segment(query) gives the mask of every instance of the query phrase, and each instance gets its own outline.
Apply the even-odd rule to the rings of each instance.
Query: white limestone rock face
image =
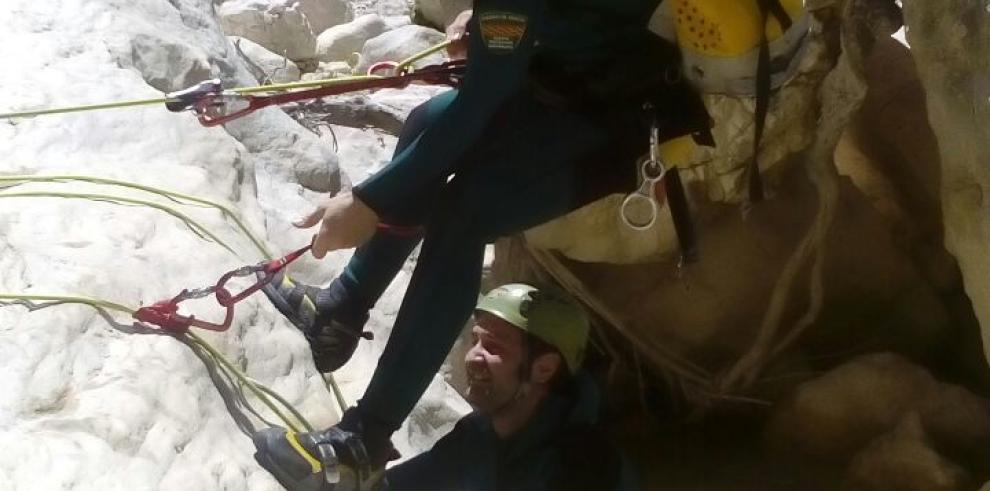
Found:
[[[947,459],[934,450],[925,433],[920,417],[915,413],[905,418],[893,432],[876,439],[854,457],[845,474],[846,485],[842,488],[875,491],[963,491],[971,488],[969,475],[963,468]]]
[[[286,83],[300,80],[301,74],[298,66],[290,60],[274,53],[247,39],[230,35],[229,39],[237,53],[241,55],[255,79],[261,84],[270,83]]]
[[[298,0],[299,8],[306,17],[314,34],[318,34],[331,27],[348,22],[353,19],[353,14],[350,6],[346,0]]]
[[[385,21],[387,30],[393,30],[408,25],[412,24],[412,19],[407,15],[388,15],[383,17],[384,22]]]
[[[355,17],[370,13],[374,13],[386,17],[392,16],[410,18],[413,12],[415,0],[348,0],[351,9],[354,13]]]
[[[416,0],[416,10],[426,21],[436,26],[445,28],[460,12],[471,8],[472,0]]]
[[[818,378],[799,385],[791,396],[775,407],[767,426],[767,442],[774,450],[790,459],[810,459],[816,462],[844,466],[847,485],[841,489],[874,490],[954,490],[973,489],[972,478],[985,470],[990,445],[990,401],[958,386],[938,381],[926,370],[902,357],[887,352],[857,357]]]
[[[769,440],[778,448],[794,451],[824,459],[840,459],[865,445],[874,438],[893,429],[906,413],[931,401],[937,393],[938,382],[924,369],[894,354],[877,354],[858,358],[798,387],[790,399],[777,406],[768,428]]]
[[[443,42],[445,38],[444,34],[434,29],[416,25],[408,25],[382,34],[367,41],[362,49],[360,61],[356,68],[360,72],[364,72],[373,64],[383,61],[400,61],[419,52]],[[417,62],[415,66],[421,66],[443,62],[443,56],[438,53],[429,56]]]
[[[231,36],[241,36],[257,43],[275,53],[284,55],[293,60],[301,60],[313,58],[315,54],[316,38],[311,25],[296,0],[228,0],[220,5],[217,10],[224,33]]]
[[[322,32],[317,39],[316,55],[319,60],[325,62],[336,62],[349,60],[354,53],[360,53],[364,45],[368,40],[384,33],[388,28],[384,20],[378,14],[366,14],[355,19],[349,23],[337,25]]]
[[[990,201],[986,197],[990,188],[990,96],[990,69],[985,62],[990,53],[990,31],[986,26],[986,3],[963,0],[952,0],[945,2],[904,1],[904,11],[907,28],[906,37],[910,44],[927,97],[929,120],[938,140],[941,159],[941,195],[946,247],[958,260],[967,293],[982,327],[984,351],[990,359],[990,256],[986,253],[990,245]]]
[[[353,68],[347,62],[331,62],[329,63],[320,63],[314,72],[303,74],[302,79],[306,81],[315,80],[321,80],[352,75]]]
[[[0,371],[0,489],[13,491],[58,490],[280,490],[279,484],[253,461],[254,446],[244,430],[264,426],[260,420],[224,402],[201,359],[171,336],[134,333],[126,313],[110,312],[107,318],[84,306],[62,305],[31,311],[17,305],[0,305]],[[308,242],[312,232],[293,229],[288,223],[321,197],[345,185],[330,146],[273,107],[223,127],[203,128],[190,113],[174,114],[157,105],[0,122],[0,174],[80,174],[136,182],[213,200],[236,210],[275,254],[282,254]],[[186,288],[213,284],[223,272],[262,259],[249,240],[213,209],[182,205],[146,192],[114,186],[67,182],[26,184],[0,192],[0,292],[90,296],[134,308],[167,298]],[[199,0],[94,0],[75,9],[71,3],[8,0],[1,3],[0,56],[20,69],[0,73],[1,111],[156,97],[213,76],[232,86],[254,85],[250,72],[224,36],[210,2]],[[251,377],[271,387],[296,406],[315,426],[325,427],[338,419],[336,404],[313,367],[306,341],[258,294],[238,304],[230,331],[201,334]],[[466,407],[439,377],[395,440],[406,457],[432,443]],[[363,390],[408,281],[409,268],[396,280],[372,314],[371,328],[379,337],[339,374],[351,404]],[[200,223],[237,254],[197,236],[177,218],[155,209],[73,199],[10,197],[10,192],[88,192],[146,200],[174,208]],[[320,262],[308,255],[292,266],[293,274],[318,284],[340,271],[350,253],[342,252]],[[223,317],[218,305],[205,300],[183,305],[182,312],[212,321]],[[357,151],[354,161],[369,157]]]

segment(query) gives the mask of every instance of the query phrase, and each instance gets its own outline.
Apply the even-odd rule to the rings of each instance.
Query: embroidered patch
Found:
[[[499,53],[508,53],[516,49],[525,33],[527,28],[528,18],[522,15],[504,12],[488,12],[479,15],[479,24],[482,37],[485,44],[489,50]]]

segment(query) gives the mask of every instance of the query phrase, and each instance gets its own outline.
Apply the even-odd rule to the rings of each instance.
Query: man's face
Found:
[[[516,396],[521,384],[520,377],[520,370],[526,355],[524,347],[524,336],[522,331],[508,322],[489,313],[477,312],[475,316],[475,324],[472,329],[472,346],[466,355],[465,360],[468,383],[466,399],[477,410],[490,413],[503,407]]]

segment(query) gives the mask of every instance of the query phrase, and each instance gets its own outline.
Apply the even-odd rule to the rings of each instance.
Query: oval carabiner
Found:
[[[657,202],[652,197],[641,194],[637,191],[626,196],[621,206],[620,215],[625,224],[634,230],[641,231],[651,228],[657,220],[659,209]],[[648,207],[648,220],[639,223],[633,216],[637,213],[631,213],[631,210],[644,205]]]

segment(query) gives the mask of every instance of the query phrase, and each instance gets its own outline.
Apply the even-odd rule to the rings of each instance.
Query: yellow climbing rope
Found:
[[[145,206],[163,211],[179,219],[198,236],[216,243],[236,256],[236,252],[227,244],[196,221],[188,216],[168,206],[149,201],[112,195],[93,193],[49,192],[1,192],[0,198],[37,198],[42,197],[57,198],[82,199],[120,204]]]
[[[160,210],[178,218],[199,237],[216,242],[232,253],[236,254],[230,247],[205,227],[186,215],[169,206],[149,201],[106,194],[39,191],[11,192],[10,189],[23,184],[36,182],[61,183],[76,181],[131,188],[160,195],[181,204],[212,207],[234,221],[242,234],[246,236],[266,259],[272,259],[271,253],[243,222],[237,213],[222,204],[196,197],[130,182],[84,175],[33,175],[29,176],[0,176],[0,198],[15,198],[46,197],[87,199],[119,204],[145,206]],[[312,426],[296,409],[277,393],[250,378],[202,338],[189,330],[175,335],[192,346],[200,348],[233,380],[237,380],[240,386],[245,387],[260,400],[293,431],[313,431]],[[0,301],[12,301],[35,307],[31,302],[45,302],[45,307],[63,304],[83,304],[97,309],[121,312],[133,316],[137,310],[109,301],[81,296],[0,293]],[[329,391],[333,394],[341,410],[346,411],[347,405],[343,395],[332,375],[328,374],[324,379]],[[292,419],[277,407],[276,401],[290,412]]]
[[[6,119],[29,118],[44,115],[60,114],[159,104],[163,104],[171,100],[166,94],[160,97],[96,104],[78,105],[44,109],[19,111],[0,113],[0,120]],[[376,75],[359,75],[317,80],[255,86],[228,89],[232,92],[240,95],[273,92],[285,92],[297,89],[324,87],[361,81],[377,80],[385,77]],[[395,65],[396,73],[407,70],[416,62],[449,46],[450,42],[446,41],[410,56]]]
[[[194,204],[215,208],[225,216],[234,222],[243,235],[247,237],[266,260],[274,257],[268,248],[245,225],[238,214],[225,205],[209,200],[150,186],[124,181],[92,176],[80,175],[12,175],[10,176],[0,176],[0,192],[22,184],[41,182],[61,183],[70,182],[84,182],[130,188],[160,195],[172,201],[181,202],[185,201]],[[190,219],[188,223],[196,223]]]
[[[195,332],[187,331],[180,334],[171,334],[177,337],[184,338],[187,342],[203,349],[217,362],[219,367],[224,370],[242,385],[247,388],[260,400],[281,420],[291,429],[300,432],[302,427],[307,431],[314,431],[309,423],[298,411],[279,396],[271,396],[275,393],[270,389],[264,388],[248,377],[235,365],[221,353],[214,348]],[[37,294],[27,295],[8,293],[0,293],[0,301],[26,302],[30,308],[41,308],[49,306],[64,304],[82,304],[101,310],[112,310],[128,314],[133,316],[136,310],[108,301],[80,296],[48,295],[41,295]],[[276,399],[290,411],[295,420],[288,417],[271,399]],[[29,302],[47,302],[46,306],[37,306]]]

